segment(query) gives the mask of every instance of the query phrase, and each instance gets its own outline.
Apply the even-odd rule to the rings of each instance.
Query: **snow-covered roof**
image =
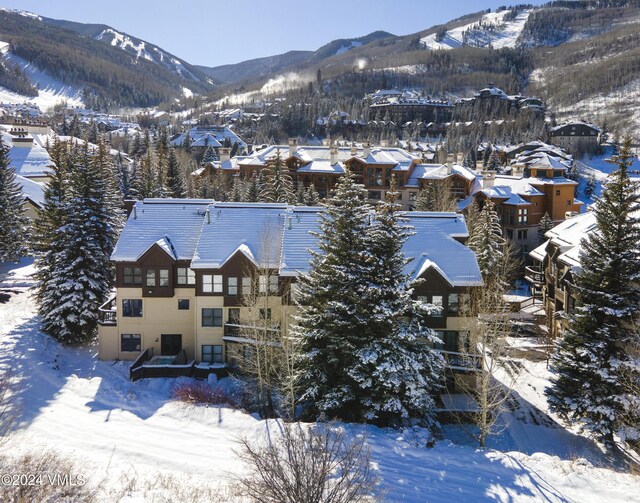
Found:
[[[495,177],[495,185],[492,187],[484,188],[481,192],[491,198],[499,198],[509,199],[513,193],[522,196],[535,196],[544,195],[544,193],[537,189],[528,182],[531,180],[537,180],[537,179],[517,177],[504,175],[499,175]]]
[[[319,232],[322,207],[300,207],[283,204],[213,202],[209,200],[150,200],[136,204],[112,256],[114,261],[136,261],[154,245],[160,246],[167,254],[176,260],[191,260],[191,269],[219,269],[236,253],[241,253],[257,266],[278,269],[281,276],[294,276],[308,271],[313,250],[319,252],[318,239],[313,233]],[[468,231],[463,216],[455,213],[411,212],[405,214],[415,233],[409,237],[403,248],[405,255],[413,259],[404,270],[414,280],[432,267],[452,286],[474,286],[481,285],[482,281],[475,254],[455,238],[468,238]]]
[[[453,238],[463,238],[469,235],[463,215],[454,213],[420,212],[410,212],[406,214],[410,225],[414,227],[416,233],[409,237],[403,248],[405,255],[414,259],[406,267],[405,272],[409,273],[412,279],[418,279],[427,269],[434,267],[452,287],[461,286],[482,286],[482,278],[474,252],[466,246]]]
[[[546,248],[549,243],[549,239],[543,243],[530,252],[529,255],[536,260],[540,262],[542,262],[544,259],[546,255]]]
[[[113,252],[110,260],[118,261],[135,262],[154,244],[158,244],[176,260],[191,260],[193,256],[198,239],[206,214],[206,209],[213,200],[185,199],[147,199],[136,203],[129,217]]]
[[[20,187],[24,197],[29,199],[32,203],[39,207],[43,207],[44,203],[44,184],[39,182],[34,181],[25,177],[17,175],[16,177],[16,181]]]
[[[452,166],[451,173],[448,172],[448,168],[446,164],[428,164],[423,164],[415,165],[407,181],[406,186],[409,187],[415,187],[419,186],[419,180],[432,180],[443,179],[453,175],[458,175],[470,181],[475,180],[480,176],[471,170],[463,166],[455,164]]]
[[[8,155],[10,162],[10,166],[14,167],[16,174],[27,178],[36,177],[44,177],[50,174],[53,163],[46,149],[35,142],[29,147],[14,147],[9,150]]]
[[[259,267],[278,268],[282,239],[284,215],[287,208],[287,204],[253,203],[215,203],[208,208],[209,214],[201,229],[191,265],[192,269],[215,268],[220,268],[234,255],[238,252],[242,252]]]
[[[552,133],[556,132],[566,127],[571,126],[584,126],[599,132],[602,130],[593,124],[584,121],[578,120],[574,120],[551,128],[548,130]]]

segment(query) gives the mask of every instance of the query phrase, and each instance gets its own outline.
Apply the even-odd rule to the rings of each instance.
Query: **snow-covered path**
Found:
[[[53,447],[62,454],[80,460],[80,465],[97,480],[117,485],[125,473],[153,481],[162,473],[173,473],[194,485],[226,485],[230,474],[243,470],[233,452],[236,438],[262,435],[269,424],[250,415],[227,408],[186,406],[170,400],[170,391],[175,381],[164,379],[128,382],[128,364],[98,361],[92,348],[64,348],[40,332],[33,302],[26,291],[34,268],[27,263],[8,272],[6,266],[0,266],[0,369],[10,369],[18,385],[16,399],[21,405],[20,423],[6,448],[16,451]],[[426,431],[418,429],[403,432],[360,425],[345,425],[350,434],[364,434],[369,442],[385,501],[412,502],[544,501],[551,502],[640,502],[640,478],[593,466],[602,462],[588,441],[559,427],[522,422],[497,446],[506,452],[491,449],[483,451],[447,440],[439,441],[434,448],[425,448]],[[539,408],[539,388],[546,376],[535,373],[518,387],[531,405]],[[145,501],[139,494],[125,501]]]

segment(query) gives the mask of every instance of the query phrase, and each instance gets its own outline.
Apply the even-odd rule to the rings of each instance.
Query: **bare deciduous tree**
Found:
[[[248,466],[248,471],[238,479],[241,492],[251,500],[266,503],[339,503],[372,501],[376,479],[371,471],[370,456],[364,437],[347,438],[345,432],[332,424],[317,425],[313,427],[295,423],[275,423],[278,427],[267,433],[266,443],[262,445],[245,439],[241,440],[237,454]]]

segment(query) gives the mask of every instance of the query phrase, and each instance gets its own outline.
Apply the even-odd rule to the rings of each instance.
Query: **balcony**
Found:
[[[435,350],[444,356],[445,364],[445,368],[455,370],[466,372],[474,372],[482,370],[482,361],[480,355],[442,350]]]
[[[544,283],[544,272],[541,266],[525,266],[525,280],[532,284],[536,287],[541,287]]]
[[[117,325],[116,296],[109,298],[109,300],[99,307],[98,312],[98,324],[105,326],[113,326]]]
[[[266,328],[263,326],[259,326],[235,323],[224,323],[224,338],[232,337],[234,338],[255,339],[251,334],[258,332],[262,333]],[[266,330],[272,334],[272,340],[277,340],[280,333],[280,329],[276,324],[271,328],[267,328]]]

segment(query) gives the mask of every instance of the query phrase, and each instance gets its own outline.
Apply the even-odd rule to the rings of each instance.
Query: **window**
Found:
[[[411,204],[415,203],[417,195],[417,192],[413,191],[411,192],[409,192],[409,201]]]
[[[266,293],[267,291],[267,276],[261,275],[259,277],[259,293]]]
[[[459,310],[459,300],[458,295],[457,293],[453,293],[448,295],[447,306],[447,312],[450,314],[457,314]]]
[[[142,285],[142,277],[141,268],[137,267],[124,267],[123,274],[123,285]]]
[[[251,295],[252,289],[252,284],[251,286],[252,281],[250,277],[242,277],[242,294],[245,295]]]
[[[203,275],[203,293],[223,293],[223,279],[222,275]]]
[[[273,275],[269,277],[269,292],[272,293],[278,293],[278,276],[274,275]]]
[[[223,363],[223,354],[222,345],[202,345],[202,361],[210,363]]]
[[[141,351],[141,334],[121,334],[121,352],[134,352]]]
[[[228,322],[231,324],[239,324],[240,322],[240,309],[238,308],[229,308],[228,313]]]
[[[526,208],[518,208],[518,224],[520,225],[527,224],[528,220],[528,209]]]
[[[202,308],[202,327],[221,327],[222,323],[223,309],[221,308]]]
[[[561,194],[560,190],[556,190],[556,196],[560,196],[560,192]]]
[[[517,235],[517,239],[520,240],[526,240],[528,235],[528,230],[518,230]]]
[[[123,299],[123,317],[142,317],[142,299]]]
[[[230,295],[237,295],[238,293],[238,278],[236,277],[228,277],[228,281],[227,294]]]
[[[188,268],[181,267],[177,269],[177,285],[195,285],[196,280],[195,273],[192,269]]]
[[[381,192],[379,191],[368,191],[368,199],[377,201],[381,200]]]
[[[262,308],[258,311],[260,311],[260,319],[266,320],[270,320],[271,318],[271,308],[265,308],[267,309]]]
[[[146,273],[146,286],[151,287],[155,287],[156,285],[156,271],[153,269],[148,269]]]
[[[434,307],[438,308],[440,308],[433,311],[432,310],[431,316],[436,317],[442,317],[443,315],[443,296],[439,295],[435,295],[433,296],[432,297],[432,303]]]
[[[572,202],[571,200],[567,200],[567,206],[571,206]]]
[[[190,303],[189,299],[179,299],[178,302],[178,310],[189,310],[190,308]]]
[[[168,287],[169,285],[169,270],[167,269],[160,269],[159,272],[159,286],[162,287]]]
[[[513,240],[513,230],[511,229],[507,229],[506,232],[507,237],[509,240]]]

